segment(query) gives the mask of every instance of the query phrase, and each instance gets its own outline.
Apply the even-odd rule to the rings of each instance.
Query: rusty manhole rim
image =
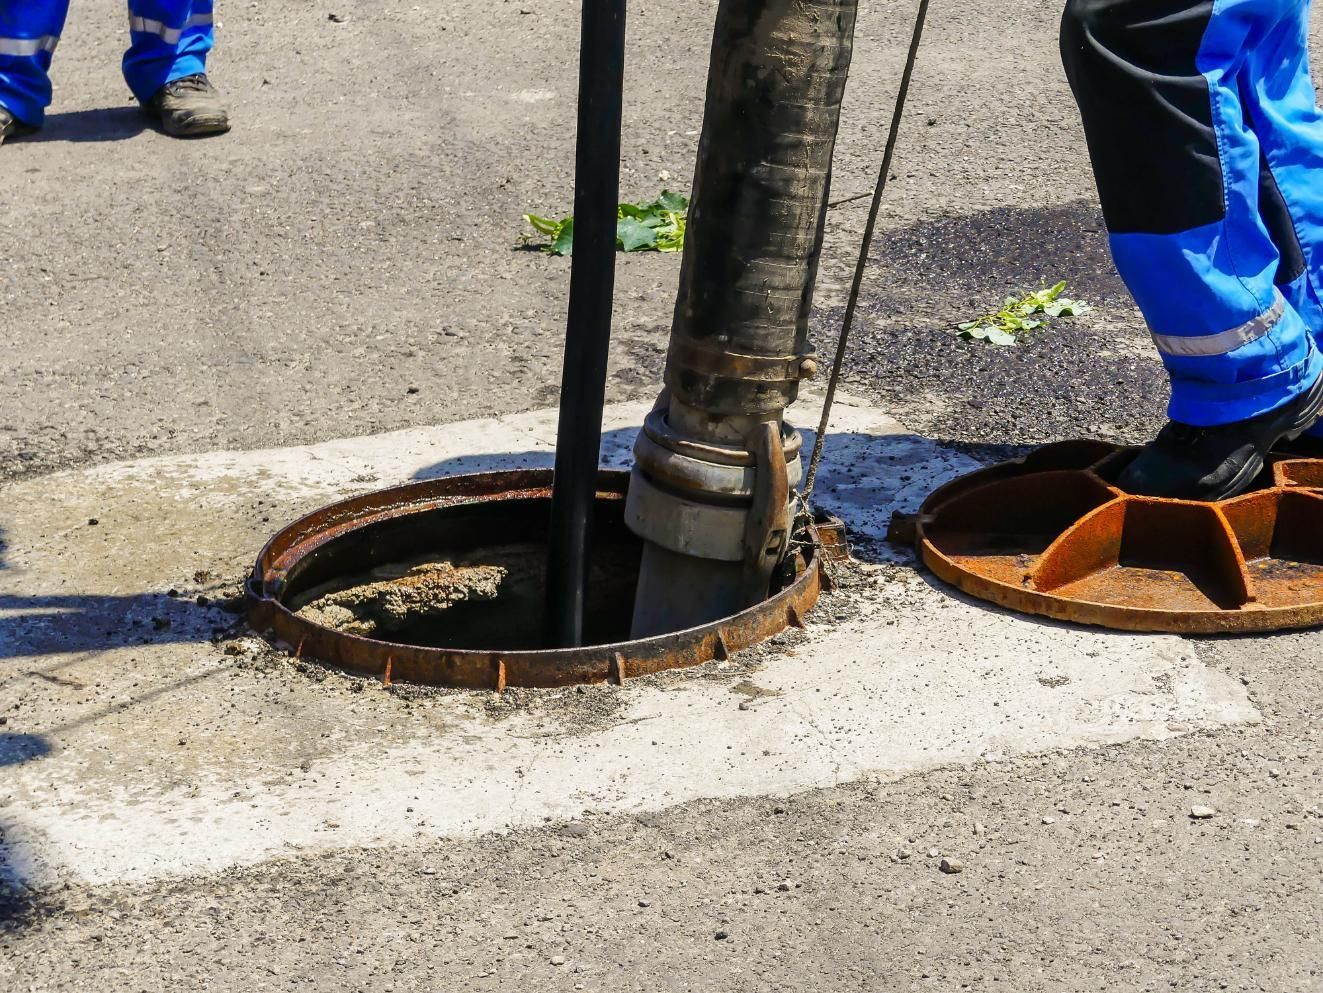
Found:
[[[1277,528],[1284,517],[1288,524],[1303,512],[1323,524],[1323,460],[1276,451],[1269,457],[1265,471],[1271,484],[1216,503],[1144,497],[1126,493],[1111,482],[1138,449],[1099,441],[1081,440],[1047,444],[1023,457],[985,467],[950,481],[931,493],[916,515],[897,515],[892,524],[891,540],[913,545],[923,564],[943,581],[972,596],[1016,611],[1060,620],[1127,631],[1190,634],[1256,633],[1323,626],[1323,579],[1297,574],[1284,581],[1254,567],[1271,560],[1322,571],[1311,559],[1278,554]],[[1213,579],[1227,592],[1226,603],[1195,609],[1171,609],[1088,597],[1089,581],[1118,566],[1132,566],[1118,560],[1131,507],[1156,519],[1143,528],[1163,538],[1155,544],[1180,543],[1165,527],[1188,526],[1197,516],[1210,547],[1193,553],[1199,567],[1221,573]],[[1047,494],[1041,505],[1050,509],[1053,500],[1077,499],[1085,509],[1038,551],[1014,556],[1009,549],[970,549],[972,530],[960,526],[980,519],[975,505],[995,503],[1001,497]],[[1284,602],[1283,590],[1302,591],[1299,602]],[[1153,557],[1158,573],[1169,550],[1163,547]],[[1018,571],[1003,560],[1013,557],[1024,561]],[[1095,572],[1087,572],[1091,553]]]
[[[803,628],[804,620],[830,582],[822,568],[816,529],[810,525],[812,540],[802,551],[804,568],[789,585],[762,603],[710,624],[644,639],[570,649],[502,650],[447,649],[383,641],[336,631],[298,616],[281,601],[286,577],[330,542],[382,521],[472,504],[551,497],[552,469],[518,469],[448,476],[379,490],[327,505],[282,528],[265,544],[245,588],[248,624],[270,642],[288,645],[293,654],[358,674],[427,685],[501,692],[507,687],[551,687],[608,682],[623,683],[626,679],[728,659],[732,654],[769,639],[791,627]],[[629,479],[628,471],[603,469],[599,471],[597,501],[624,501]]]

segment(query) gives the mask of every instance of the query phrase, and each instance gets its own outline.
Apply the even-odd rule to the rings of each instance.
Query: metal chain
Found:
[[[920,0],[912,38],[894,109],[883,159],[876,184],[837,345],[830,379],[802,496],[803,504],[808,508],[822,457],[831,412],[845,356],[866,266],[871,248],[882,196],[887,182],[929,5],[929,0]]]

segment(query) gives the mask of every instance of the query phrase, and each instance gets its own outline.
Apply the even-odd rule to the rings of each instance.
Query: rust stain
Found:
[[[817,532],[821,554],[825,561],[840,562],[849,561],[851,554],[846,527],[840,518],[825,514],[819,514],[815,519],[814,524]]]

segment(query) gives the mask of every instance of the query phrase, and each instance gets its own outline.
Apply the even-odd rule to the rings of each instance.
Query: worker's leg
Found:
[[[206,59],[213,42],[213,0],[130,0],[130,22],[132,46],[124,58],[124,72],[131,89],[147,111],[156,116],[167,133],[178,136],[197,136],[222,133],[229,129],[228,115],[219,95],[206,76]]]
[[[1288,0],[1069,0],[1062,29],[1062,56],[1080,107],[1116,265],[1144,315],[1172,378],[1171,419],[1193,425],[1218,425],[1252,418],[1287,403],[1319,377],[1323,362],[1303,319],[1275,288],[1280,256],[1259,212],[1259,144],[1244,115],[1238,82],[1250,48],[1268,34]]]
[[[129,14],[131,46],[123,60],[123,72],[130,89],[141,103],[148,105],[168,82],[205,73],[207,56],[213,45],[213,0],[129,0]]]
[[[52,55],[64,26],[69,0],[0,0],[0,105],[22,123],[31,127],[43,124],[45,109],[50,104],[52,92],[48,74]]]
[[[1240,90],[1247,120],[1261,143],[1260,212],[1281,256],[1277,278],[1278,287],[1312,331],[1317,342],[1323,334],[1323,116],[1318,107],[1308,59],[1309,2],[1284,4],[1281,18],[1270,32],[1249,51],[1240,78]]]
[[[1272,36],[1298,0],[1069,0],[1062,24],[1062,56],[1081,113],[1116,265],[1146,319],[1171,378],[1170,423],[1125,470],[1118,483],[1136,493],[1196,499],[1221,499],[1246,489],[1273,445],[1310,427],[1323,409],[1323,357],[1301,312],[1276,284],[1294,284],[1265,221],[1272,205],[1260,203],[1260,147],[1241,96],[1251,52]]]

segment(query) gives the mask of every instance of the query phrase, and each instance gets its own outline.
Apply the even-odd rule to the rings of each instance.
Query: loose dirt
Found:
[[[384,630],[399,629],[421,618],[435,617],[457,604],[471,600],[495,601],[509,572],[498,566],[458,567],[448,561],[409,567],[400,575],[350,587],[318,598],[298,611],[299,616],[333,629],[353,634],[369,636]]]

